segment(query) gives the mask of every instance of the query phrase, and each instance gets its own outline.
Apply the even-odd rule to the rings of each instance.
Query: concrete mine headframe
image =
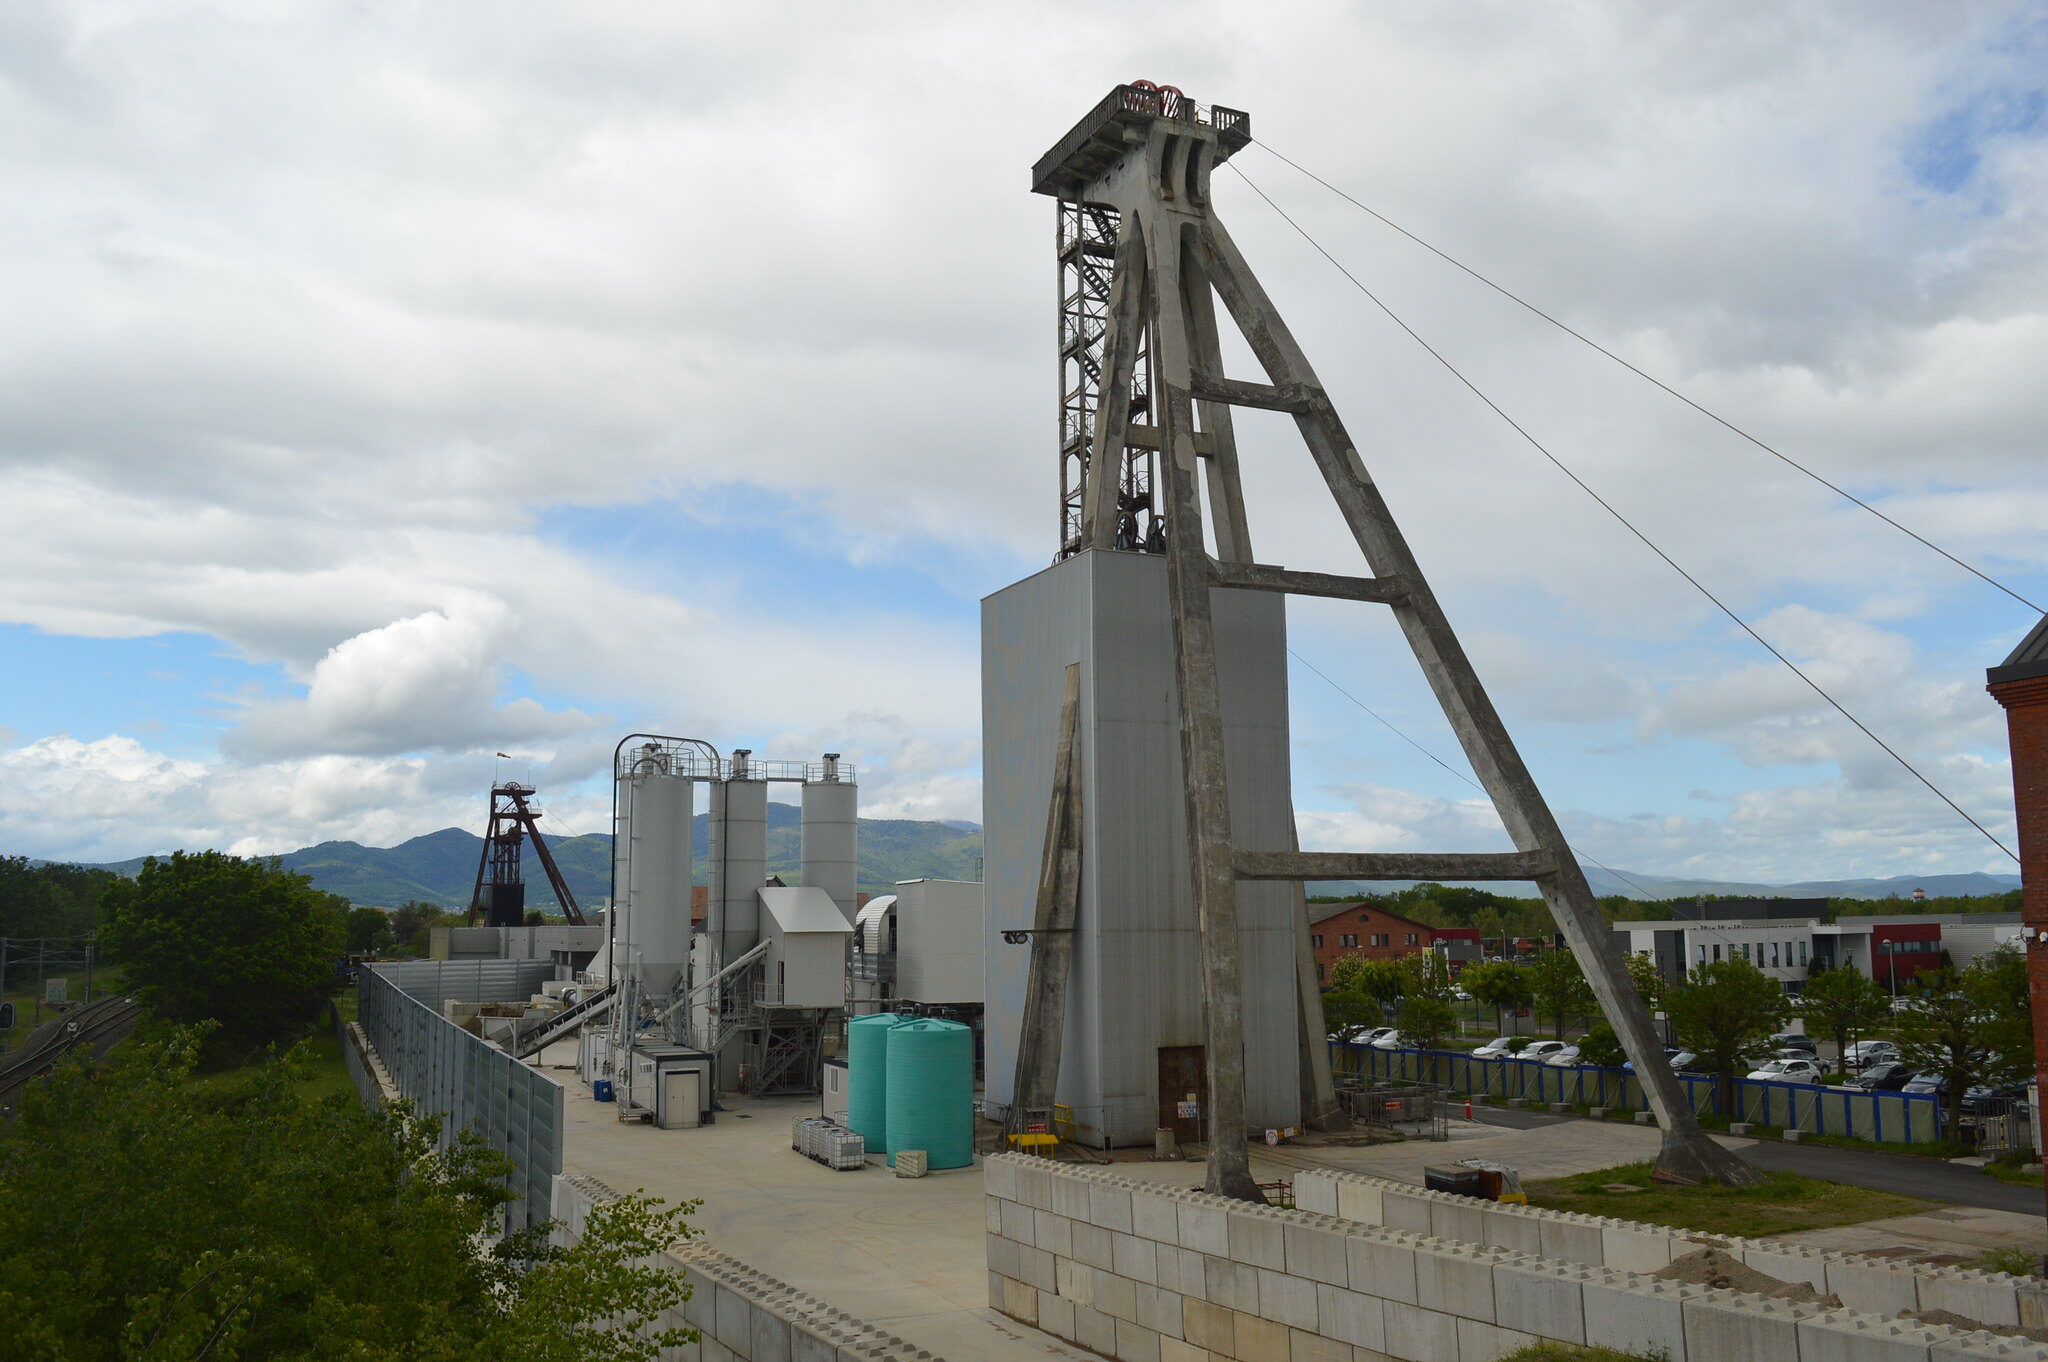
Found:
[[[1247,1158],[1242,974],[1237,895],[1239,881],[1380,880],[1535,881],[1637,1071],[1664,1135],[1657,1173],[1670,1181],[1755,1183],[1761,1176],[1707,1137],[1681,1092],[1584,875],[1308,360],[1211,206],[1211,170],[1250,142],[1249,115],[1219,106],[1204,109],[1175,89],[1139,82],[1115,88],[1033,167],[1033,190],[1060,200],[1062,279],[1062,556],[1087,550],[1150,549],[1167,557],[1191,869],[1207,1033],[1208,1191],[1258,1201]],[[1389,607],[1517,849],[1507,853],[1350,854],[1244,850],[1233,843],[1211,592],[1220,588],[1364,601]],[[1294,571],[1253,561],[1230,414],[1238,406],[1290,413],[1373,575],[1354,577]],[[1214,299],[1219,297],[1265,373],[1265,383],[1224,377]],[[1199,478],[1206,478],[1215,556],[1206,550]]]

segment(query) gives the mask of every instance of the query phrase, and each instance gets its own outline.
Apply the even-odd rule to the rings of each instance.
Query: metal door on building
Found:
[[[1158,1048],[1158,1123],[1161,1128],[1173,1128],[1177,1142],[1200,1143],[1205,1135],[1201,1114],[1207,1096],[1205,1050],[1203,1046],[1172,1046]]]
[[[661,1102],[663,1111],[662,1128],[696,1128],[701,1122],[701,1075],[696,1069],[663,1071]]]

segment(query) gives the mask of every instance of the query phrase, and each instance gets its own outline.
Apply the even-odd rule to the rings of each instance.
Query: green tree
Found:
[[[395,947],[401,951],[414,954],[424,954],[427,948],[431,928],[451,918],[439,907],[429,902],[414,900],[405,903],[392,913],[390,921]]]
[[[1903,989],[1904,1006],[1897,1012],[1894,1023],[1902,1060],[1917,1073],[1939,1075],[1945,1082],[1944,1104],[1950,1133],[1958,1130],[1962,1103],[1970,1087],[2014,1082],[2032,1069],[2031,1018],[2025,1004],[2014,1005],[2007,967],[1992,959],[1959,971],[1948,967],[1918,973]]]
[[[1849,966],[1811,974],[1793,1009],[1810,1032],[1832,1037],[1844,1069],[1850,1040],[1890,1016],[1889,999],[1881,987]]]
[[[1407,994],[1414,976],[1400,962],[1392,960],[1376,960],[1359,957],[1348,957],[1337,962],[1331,969],[1332,989],[1362,994],[1380,1006],[1383,1016]]]
[[[1430,1081],[1435,1081],[1438,1058],[1435,1053],[1456,1030],[1457,1020],[1453,1000],[1454,995],[1447,964],[1441,956],[1432,951],[1416,957],[1408,967],[1410,982],[1396,1017],[1396,1024],[1406,1044],[1424,1052]]]
[[[1604,1022],[1594,1025],[1579,1043],[1579,1056],[1582,1063],[1612,1068],[1620,1068],[1626,1061],[1625,1051],[1612,1027]]]
[[[72,865],[48,863],[35,866],[22,856],[0,856],[0,937],[30,938],[83,936],[91,933],[99,926],[99,901],[106,887],[119,878],[111,872]]]
[[[1732,959],[1697,965],[1683,984],[1667,990],[1665,1009],[1678,1044],[1694,1051],[1717,1074],[1717,1102],[1726,1103],[1739,1065],[1746,1072],[1750,1056],[1765,1046],[1789,1013],[1789,1002],[1778,983],[1746,960]]]
[[[239,1055],[261,1045],[298,1039],[318,1015],[323,1002],[338,986],[337,962],[343,941],[344,901],[313,889],[307,876],[286,872],[274,861],[245,859],[209,851],[149,859],[134,880],[114,883],[105,894],[107,920],[101,939],[106,953],[126,963],[128,986],[148,1018],[178,1024],[215,1023],[218,1029],[208,1042],[217,1055]]]
[[[1554,949],[1544,953],[1528,970],[1533,1000],[1539,1016],[1550,1018],[1554,1037],[1561,1039],[1568,1019],[1584,1016],[1595,1007],[1594,998],[1576,956],[1568,949]]]
[[[130,1041],[103,1064],[76,1058],[25,1095],[21,1114],[0,1146],[0,1318],[7,1320],[5,1355],[96,1362],[147,1358],[213,1362],[377,1358],[416,1362],[580,1362],[599,1359],[644,1362],[688,1335],[646,1327],[688,1294],[681,1274],[657,1272],[644,1261],[690,1234],[682,1214],[639,1199],[598,1210],[577,1247],[550,1248],[544,1232],[522,1231],[485,1248],[508,1200],[508,1162],[467,1131],[443,1152],[434,1121],[413,1121],[402,1107],[370,1110],[350,1097],[306,1098],[296,1055],[196,1083],[197,1029]]]
[[[1383,1023],[1384,1012],[1378,1002],[1355,990],[1333,990],[1322,993],[1322,1003],[1327,1033],[1332,1041],[1354,1042],[1368,1030]]]
[[[1503,1013],[1510,1008],[1529,1007],[1533,998],[1526,970],[1504,962],[1484,962],[1467,967],[1460,976],[1460,984],[1474,1000],[1496,1011],[1497,1030],[1506,1031]]]
[[[1631,982],[1648,1010],[1653,1013],[1662,1010],[1668,983],[1652,957],[1646,953],[1630,952],[1624,956],[1625,966]]]
[[[394,941],[389,918],[381,909],[360,906],[349,909],[344,922],[345,949],[352,954],[370,954],[388,947]]]

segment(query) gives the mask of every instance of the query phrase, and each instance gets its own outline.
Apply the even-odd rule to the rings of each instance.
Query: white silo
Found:
[[[843,778],[838,753],[826,753],[817,779],[807,779],[802,786],[801,809],[800,883],[825,890],[851,925],[857,914],[857,786],[851,779]]]
[[[690,954],[694,799],[690,776],[674,767],[671,757],[650,744],[635,750],[625,770],[618,775],[618,811],[615,829],[615,883],[620,897],[613,914],[614,977],[637,977],[642,998],[664,999],[681,979]]]
[[[716,937],[717,963],[722,967],[758,943],[761,932],[759,890],[767,877],[767,780],[754,778],[750,751],[738,748],[733,754],[728,778],[711,786],[713,843],[710,849],[710,919],[706,928]]]

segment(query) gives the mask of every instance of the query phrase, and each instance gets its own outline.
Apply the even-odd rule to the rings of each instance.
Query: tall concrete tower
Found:
[[[984,602],[984,747],[990,917],[990,1095],[1002,1101],[1003,1047],[1017,1060],[1011,1088],[1044,1097],[1043,1040],[1058,1038],[1057,1088],[1084,1126],[1124,1142],[1141,1116],[1195,1110],[1206,1124],[1208,1191],[1261,1200],[1248,1170],[1247,1128],[1288,1123],[1298,1104],[1297,1038],[1314,988],[1302,986],[1299,887],[1304,880],[1405,879],[1534,881],[1637,1069],[1664,1132],[1660,1176],[1753,1183],[1761,1176],[1706,1138],[1672,1075],[1587,882],[1309,361],[1212,209],[1211,170],[1251,140],[1246,113],[1200,106],[1173,87],[1140,82],[1115,88],[1033,167],[1033,190],[1061,201],[1061,561]],[[1511,853],[1303,854],[1295,846],[1287,778],[1283,595],[1335,598],[1389,607],[1517,849]],[[1288,412],[1373,576],[1295,572],[1254,561],[1230,418],[1235,406]],[[1226,378],[1218,328],[1218,296],[1265,375],[1263,383]],[[1029,940],[1028,964],[1002,937]]]

